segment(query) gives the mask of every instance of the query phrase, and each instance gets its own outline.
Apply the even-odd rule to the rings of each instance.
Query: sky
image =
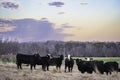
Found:
[[[0,38],[3,39],[17,40],[21,42],[34,41],[43,41],[52,40],[71,41],[103,41],[101,42],[108,41],[115,41],[119,42],[120,40],[120,0],[0,0]]]

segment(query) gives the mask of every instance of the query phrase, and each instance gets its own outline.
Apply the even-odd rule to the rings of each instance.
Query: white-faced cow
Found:
[[[68,55],[68,56],[65,60],[65,73],[67,68],[68,68],[68,71],[71,72],[72,72],[73,67],[74,63],[74,61],[70,55]]]

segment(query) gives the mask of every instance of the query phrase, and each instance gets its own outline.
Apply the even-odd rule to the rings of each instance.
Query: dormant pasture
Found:
[[[0,80],[120,80],[120,73],[113,72],[111,75],[109,73],[108,75],[104,74],[94,73],[90,74],[86,73],[83,74],[78,71],[76,64],[74,66],[73,71],[72,73],[66,72],[65,74],[64,69],[64,64],[63,64],[60,72],[56,71],[56,70],[55,66],[50,66],[50,71],[45,71],[47,72],[42,71],[42,69],[40,65],[39,64],[36,68],[36,70],[31,71],[29,67],[30,66],[23,65],[23,70],[18,70],[15,63],[6,63],[0,62]]]

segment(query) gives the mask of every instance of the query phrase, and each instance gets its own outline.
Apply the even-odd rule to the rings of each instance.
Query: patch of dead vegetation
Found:
[[[29,67],[27,66],[23,66],[23,70],[18,70],[16,66],[16,64],[12,63],[4,63],[0,62],[0,80],[120,80],[120,73],[116,73],[114,72],[110,75],[103,74],[103,75],[98,73],[94,73],[90,74],[86,73],[83,74],[81,73],[77,70],[77,66],[75,65],[74,64],[74,69],[72,73],[68,72],[65,73],[64,70],[64,66],[63,64],[60,72],[56,70],[54,66],[50,66],[50,71],[45,71],[47,72],[42,71],[42,70],[41,66],[37,66],[35,70],[31,71]]]

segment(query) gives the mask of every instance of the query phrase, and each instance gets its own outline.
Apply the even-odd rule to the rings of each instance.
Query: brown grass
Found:
[[[45,71],[47,72],[42,71],[41,66],[38,65],[36,68],[36,70],[31,71],[28,66],[23,66],[23,70],[19,70],[17,69],[16,64],[12,63],[4,63],[0,62],[0,80],[120,80],[120,73],[113,72],[111,75],[102,74],[104,75],[97,73],[93,73],[91,74],[85,73],[84,74],[80,73],[77,69],[77,67],[78,66],[74,65],[74,69],[72,73],[66,72],[65,74],[64,69],[64,65],[62,65],[62,67],[61,72],[56,71],[55,66],[50,66],[50,71]]]

